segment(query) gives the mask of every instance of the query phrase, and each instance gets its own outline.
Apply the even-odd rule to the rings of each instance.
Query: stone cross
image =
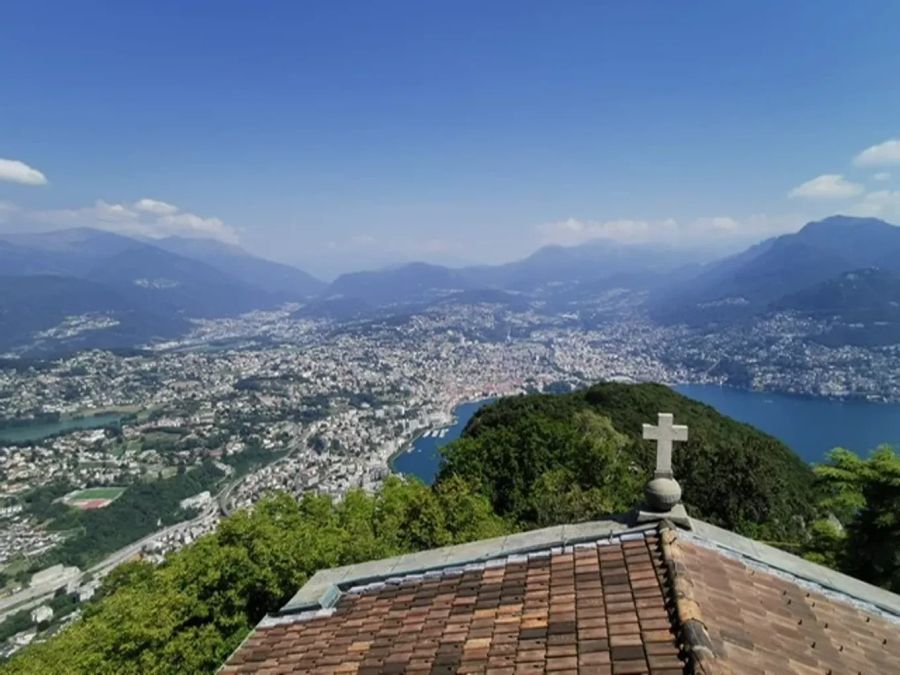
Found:
[[[672,413],[659,413],[657,427],[650,424],[643,424],[643,439],[656,441],[657,447],[657,457],[655,477],[673,478],[671,459],[672,459],[673,441],[683,442],[688,440],[688,427],[683,425],[674,425],[674,419]]]

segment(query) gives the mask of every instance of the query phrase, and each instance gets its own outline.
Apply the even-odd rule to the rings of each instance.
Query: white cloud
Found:
[[[236,230],[224,224],[222,220],[216,217],[204,217],[192,213],[182,212],[163,216],[154,223],[161,236],[172,235],[201,238],[209,238],[218,239],[230,243],[237,243],[239,238]]]
[[[881,190],[867,193],[858,204],[849,210],[853,215],[868,216],[889,219],[900,220],[900,191]]]
[[[629,244],[640,244],[655,243],[682,246],[740,244],[754,241],[764,237],[795,230],[808,219],[797,215],[774,217],[763,215],[754,215],[740,220],[726,216],[703,217],[688,221],[681,221],[672,218],[652,221],[636,219],[598,220],[585,220],[573,218],[540,225],[536,227],[540,244],[576,245],[595,239],[606,239]]]
[[[833,199],[853,197],[860,194],[865,190],[862,185],[848,181],[838,174],[825,174],[808,181],[796,187],[789,192],[789,197],[795,198],[818,199]]]
[[[18,207],[14,204],[10,202],[0,200],[0,223],[5,223],[9,218],[12,214],[18,211]]]
[[[451,252],[458,248],[458,244],[441,238],[432,238],[418,243],[415,247],[421,254],[441,254]]]
[[[18,160],[0,159],[0,181],[8,181],[28,185],[45,185],[48,181],[43,173]]]
[[[183,211],[168,203],[142,199],[131,206],[97,199],[93,206],[71,209],[58,209],[30,212],[21,212],[21,220],[54,227],[74,227],[79,226],[100,228],[129,236],[160,238],[170,236],[217,239],[229,243],[237,243],[239,238],[237,231],[216,217],[206,217]]]
[[[880,172],[873,175],[873,179],[877,181],[885,182],[891,179],[891,174],[888,172]]]
[[[566,245],[572,245],[595,239],[610,239],[623,242],[638,242],[648,240],[654,231],[659,235],[665,230],[670,229],[674,221],[668,220],[654,223],[649,221],[640,220],[622,219],[602,221],[570,218],[565,220],[538,225],[538,232],[542,237],[544,243],[554,243]]]
[[[365,247],[369,247],[373,245],[377,242],[376,238],[371,235],[365,234],[360,234],[358,235],[351,236],[349,242],[354,246]]]
[[[170,215],[179,211],[178,207],[165,202],[148,198],[143,198],[134,203],[134,208],[140,211],[160,215]]]
[[[97,200],[93,206],[69,209],[55,209],[35,211],[24,211],[20,214],[24,220],[51,226],[64,227],[97,227],[103,229],[109,229],[120,230],[126,223],[136,223],[139,215],[122,204],[109,203],[103,200]]]
[[[855,157],[853,161],[856,166],[875,166],[900,165],[900,139],[891,139],[881,143],[870,147],[864,150]]]
[[[139,216],[136,212],[121,204],[111,204],[101,200],[96,200],[93,212],[97,218],[105,222],[116,223],[124,221],[132,222],[137,220]]]

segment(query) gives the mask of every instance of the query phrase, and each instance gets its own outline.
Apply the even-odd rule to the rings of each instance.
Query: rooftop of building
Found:
[[[664,511],[639,512],[603,521],[558,526],[317,572],[278,613],[265,617],[222,668],[223,673],[492,673],[499,675],[533,672],[572,673],[649,673],[655,675],[682,673],[900,673],[900,596],[764,544],[687,516],[677,502]]]
[[[222,669],[227,673],[268,672],[351,673],[560,672],[622,673],[743,672],[896,672],[900,659],[900,597],[778,550],[694,519],[690,531],[667,522],[636,525],[617,520],[561,526],[318,572],[277,614],[266,617]]]

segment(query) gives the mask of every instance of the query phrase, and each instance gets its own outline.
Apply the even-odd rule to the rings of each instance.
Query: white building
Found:
[[[186,510],[201,509],[208,505],[211,501],[211,495],[209,491],[203,491],[203,492],[183,500],[179,504],[181,509]]]
[[[100,579],[93,579],[93,580],[81,586],[77,589],[79,602],[85,602],[91,599],[100,585]]]
[[[53,609],[47,605],[42,605],[32,610],[31,615],[32,622],[37,624],[49,622],[53,617]]]
[[[61,564],[57,564],[36,573],[32,576],[29,584],[31,588],[42,587],[61,588],[75,582],[80,578],[81,572],[77,567],[65,567]]]

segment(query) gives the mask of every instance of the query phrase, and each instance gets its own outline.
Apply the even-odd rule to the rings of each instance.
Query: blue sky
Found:
[[[890,2],[392,2],[114,2],[14,0],[0,7],[0,61],[3,71],[0,113],[0,230],[32,230],[81,224],[146,235],[213,236],[239,242],[251,251],[325,274],[410,259],[457,262],[510,260],[549,242],[572,244],[597,236],[726,249],[798,227],[809,219],[836,212],[866,213],[900,221],[900,3]]]

